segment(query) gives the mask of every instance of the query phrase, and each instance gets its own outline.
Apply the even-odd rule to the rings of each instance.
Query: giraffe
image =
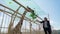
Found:
[[[22,28],[24,18],[27,12],[26,9],[22,15],[21,19],[13,30],[13,34],[22,34],[21,30],[21,26]],[[31,10],[31,8],[27,7],[27,10]]]
[[[13,33],[17,34],[21,34],[21,29],[23,22],[25,16],[27,12],[25,10],[21,18],[21,19],[13,30],[15,31]]]
[[[8,29],[8,33],[6,34],[10,34],[14,23],[14,21],[17,15],[18,9],[19,11],[20,5],[16,11],[16,13],[12,14],[10,23]],[[13,19],[14,14],[15,15],[15,17]]]

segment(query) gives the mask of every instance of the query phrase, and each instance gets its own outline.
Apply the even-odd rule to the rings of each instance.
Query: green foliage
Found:
[[[36,19],[37,16],[36,15],[34,11],[31,11],[30,17],[31,15],[32,19]]]
[[[12,2],[9,2],[9,4],[12,4]]]

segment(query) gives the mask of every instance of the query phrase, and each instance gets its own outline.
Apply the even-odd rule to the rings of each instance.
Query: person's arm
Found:
[[[44,21],[40,21],[40,23],[44,23]]]
[[[43,21],[35,20],[40,23],[44,23],[44,21]]]

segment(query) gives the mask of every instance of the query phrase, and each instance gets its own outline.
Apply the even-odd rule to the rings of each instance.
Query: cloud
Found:
[[[50,20],[50,25],[51,23],[52,30],[60,30],[60,27],[58,26],[56,21]]]
[[[0,21],[2,18],[2,16],[0,16]]]
[[[54,30],[60,30],[60,28],[54,28]]]

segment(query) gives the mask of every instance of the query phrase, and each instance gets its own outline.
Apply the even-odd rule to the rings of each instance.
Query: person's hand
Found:
[[[35,21],[39,22],[41,21],[37,20]]]

